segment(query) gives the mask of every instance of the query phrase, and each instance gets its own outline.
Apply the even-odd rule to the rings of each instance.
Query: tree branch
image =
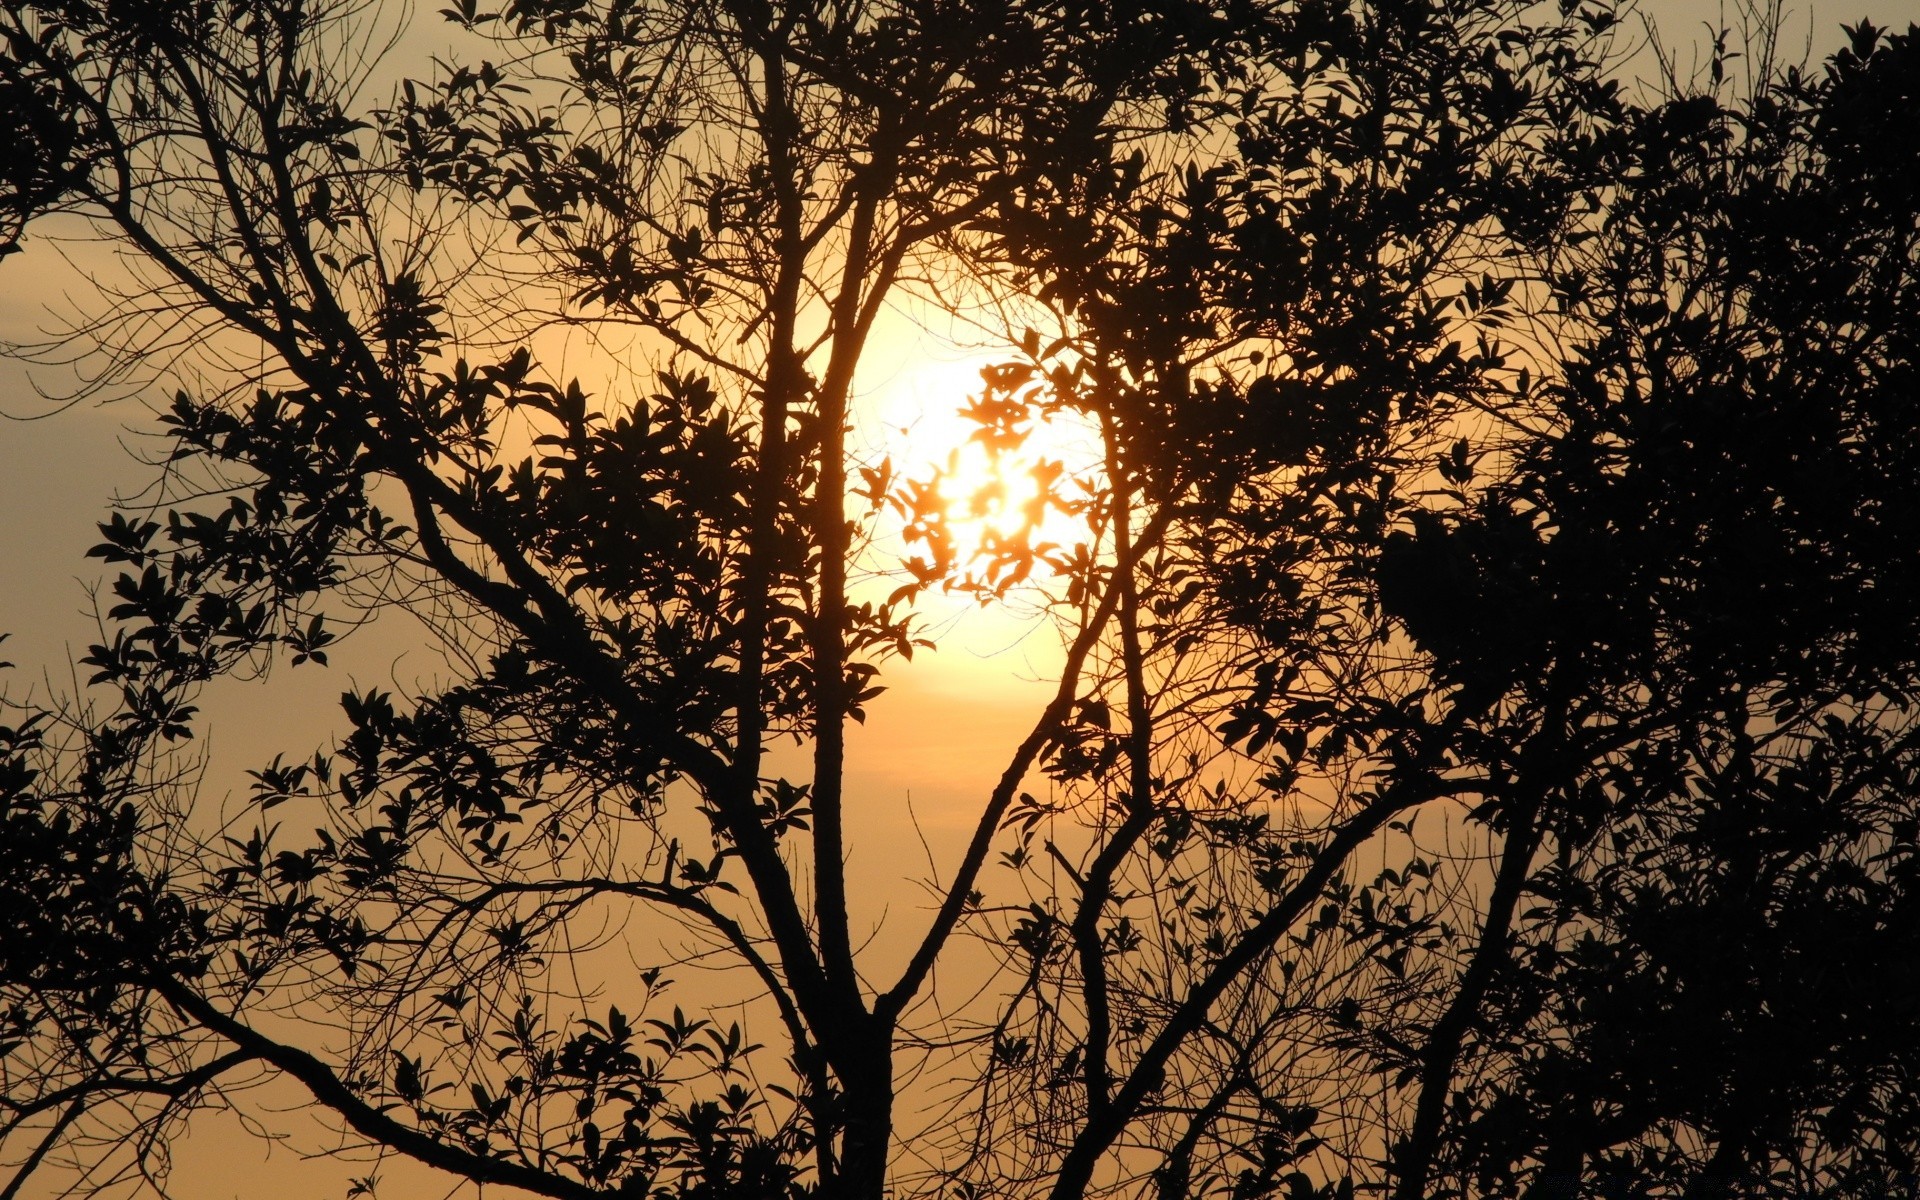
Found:
[[[556,1200],[597,1200],[605,1194],[596,1188],[522,1164],[477,1154],[444,1143],[395,1119],[359,1097],[335,1072],[307,1051],[273,1040],[215,1006],[176,978],[161,973],[152,983],[177,1011],[262,1061],[268,1062],[302,1084],[316,1101],[341,1117],[355,1132],[418,1161],[478,1183],[495,1183],[518,1188]]]

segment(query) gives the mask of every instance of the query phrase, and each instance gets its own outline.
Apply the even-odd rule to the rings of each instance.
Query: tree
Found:
[[[1056,1194],[1077,1194],[1076,1152],[1125,1131],[1163,1196],[1203,1191],[1194,1161],[1246,1163],[1211,1186],[1252,1195],[1303,1165],[1386,1183],[1396,1195],[1552,1195],[1893,1194],[1911,1186],[1914,1006],[1905,987],[1912,786],[1911,528],[1885,504],[1911,468],[1912,154],[1881,122],[1910,92],[1908,41],[1863,28],[1818,77],[1763,66],[1748,101],[1727,100],[1722,59],[1704,88],[1636,106],[1592,79],[1522,175],[1527,196],[1468,190],[1510,257],[1460,289],[1460,306],[1518,328],[1436,391],[1500,421],[1491,435],[1455,418],[1424,464],[1417,420],[1388,426],[1400,443],[1355,465],[1317,417],[1333,406],[1262,402],[1232,411],[1195,459],[1231,463],[1232,501],[1171,534],[1193,538],[1155,612],[1182,640],[1216,639],[1197,674],[1228,742],[1279,741],[1284,774],[1254,784],[1283,793],[1326,771],[1318,792],[1351,805],[1288,828],[1286,809],[1209,790],[1207,805],[1141,833],[1141,861],[1113,885],[1110,839],[1042,894],[1014,942],[1053,932],[1033,967],[1034,1084],[1066,1150]],[[1135,1125],[1054,1095],[1091,1045],[1101,1002],[1134,1027],[1128,1087],[1157,1111]],[[1370,347],[1316,380],[1299,353],[1263,382],[1257,360],[1233,390],[1392,379],[1381,391],[1402,404],[1424,393],[1389,374],[1410,339]],[[1410,845],[1369,881],[1341,836],[1397,827]],[[1140,905],[1091,950],[1078,940],[1095,880],[1100,894]],[[1414,831],[1464,798],[1476,855]],[[1169,424],[1187,445],[1206,398],[1178,394]],[[1380,226],[1362,202],[1333,226],[1360,241]],[[1234,247],[1227,262],[1287,278],[1272,254]],[[1346,504],[1315,514],[1344,467],[1360,481]],[[1221,987],[1212,1006],[1180,1008],[1194,974]],[[1290,325],[1282,347],[1320,349],[1310,318]],[[1405,243],[1356,275],[1394,281]],[[1325,235],[1296,208],[1283,228]],[[1166,603],[1195,578],[1192,609]]]
[[[1008,1193],[1351,1194],[1354,1178],[1499,1193],[1665,1152],[1686,1188],[1700,1136],[1723,1174],[1769,1170],[1793,1121],[1826,1120],[1833,1162],[1899,1170],[1905,1009],[1865,1005],[1872,1036],[1805,1048],[1782,1112],[1736,1111],[1699,1082],[1772,1028],[1728,1015],[1849,994],[1778,971],[1647,1024],[1659,990],[1702,973],[1698,929],[1783,956],[1824,954],[1808,929],[1843,919],[1854,944],[1898,955],[1912,804],[1903,708],[1912,639],[1861,643],[1867,629],[1904,628],[1905,524],[1854,518],[1913,462],[1897,400],[1909,358],[1910,155],[1869,163],[1857,122],[1904,86],[1905,41],[1756,97],[1768,110],[1632,105],[1605,72],[1612,11],[1508,4],[592,4],[552,0],[446,10],[470,54],[359,112],[343,66],[377,14],[280,0],[142,7],[9,3],[0,93],[33,147],[0,178],[9,247],[46,212],[81,212],[150,265],[132,309],[190,321],[208,352],[267,365],[180,390],[167,416],[169,501],[111,515],[96,553],[119,574],[88,666],[106,705],[22,710],[6,731],[3,988],[12,1193],[65,1160],[134,1179],[161,1169],[166,1137],[265,1073],[293,1082],[352,1137],[468,1179],[555,1197]],[[996,596],[1027,581],[1064,633],[1063,677],[988,797],[899,974],[876,980],[848,916],[845,729],[879,699],[881,666],[925,646],[913,607],[936,587]],[[1073,413],[1094,431],[1102,461],[1057,481],[1052,503],[1086,524],[1078,546],[1009,536],[969,561],[931,484],[857,458],[848,437],[855,378],[889,295],[960,280],[1016,315],[972,410],[987,442],[1014,441],[1039,413]],[[246,818],[216,827],[193,808],[196,695],[215,679],[324,664],[356,608],[404,611],[438,639],[451,682],[347,693],[338,743],[260,767]],[[747,982],[689,1015],[658,963],[596,969],[581,947],[633,913],[679,922]],[[930,1169],[889,1168],[902,1055],[940,1049],[962,1104],[925,1134]],[[553,321],[631,338],[632,396],[546,375],[530,344]],[[1831,276],[1808,288],[1795,246],[1728,237],[1738,203],[1836,205]],[[967,933],[1007,954],[984,999],[916,1011]],[[855,594],[863,541],[895,512],[910,550],[891,596]],[[1778,487],[1782,433],[1844,461]],[[1660,1051],[1717,1025],[1740,1035],[1676,1073]],[[1736,559],[1796,580],[1748,608]],[[1452,810],[1470,854],[1437,853],[1431,825]],[[1776,497],[1808,515],[1776,537],[1764,517]],[[1744,441],[1724,431],[1731,404],[1764,415]]]
[[[1376,1078],[1381,1109],[1363,1126],[1395,1195],[1883,1195],[1909,1188],[1915,1008],[1903,988],[1912,786],[1911,528],[1884,503],[1911,468],[1912,153],[1879,119],[1910,91],[1910,43],[1864,26],[1818,76],[1763,67],[1751,97],[1728,100],[1720,61],[1707,82],[1587,126],[1571,120],[1532,186],[1572,202],[1563,225],[1511,231],[1541,253],[1513,289],[1538,288],[1524,364],[1487,408],[1505,424],[1440,456],[1433,480],[1361,554],[1383,610],[1412,643],[1397,727],[1370,729],[1375,777],[1390,780],[1401,739],[1444,733],[1446,786],[1476,800],[1468,820],[1486,831],[1486,868],[1466,902],[1435,893],[1435,846],[1395,863],[1322,920],[1379,958],[1375,984],[1357,978],[1318,1019],[1328,1050]],[[1280,580],[1258,543],[1244,560],[1270,596]],[[1351,703],[1322,720],[1334,732],[1364,709]],[[1266,696],[1269,721],[1303,698]],[[1272,1021],[1283,1003],[1247,1007]]]
[[[1909,997],[1913,790],[1912,524],[1895,496],[1914,467],[1911,405],[1916,208],[1912,135],[1884,121],[1914,89],[1914,41],[1861,25],[1819,74],[1779,71],[1743,100],[1710,79],[1638,114],[1608,154],[1607,176],[1637,181],[1609,205],[1606,224],[1548,278],[1579,329],[1545,435],[1531,440],[1516,471],[1446,533],[1456,537],[1524,512],[1541,543],[1527,546],[1512,604],[1537,649],[1526,676],[1551,680],[1579,650],[1573,688],[1616,743],[1562,785],[1592,789],[1552,822],[1554,857],[1531,886],[1538,907],[1516,915],[1515,953],[1488,977],[1493,1033],[1478,1051],[1499,1063],[1466,1089],[1456,1113],[1458,1166],[1508,1177],[1522,1157],[1616,1179],[1623,1194],[1874,1196],[1912,1188],[1914,1048],[1920,1013]]]

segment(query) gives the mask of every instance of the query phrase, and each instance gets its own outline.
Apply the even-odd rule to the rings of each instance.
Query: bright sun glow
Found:
[[[1025,421],[1017,444],[995,447],[980,436],[981,425],[964,414],[971,401],[983,394],[982,369],[998,361],[991,355],[937,357],[930,355],[902,363],[876,394],[876,433],[898,479],[933,485],[961,570],[983,571],[997,545],[1068,548],[1088,537],[1082,519],[1065,509],[1079,495],[1073,477],[1085,475],[1095,452],[1088,432],[1067,416]],[[1036,565],[1034,578],[1044,578],[1045,567]],[[908,545],[908,555],[925,548]]]

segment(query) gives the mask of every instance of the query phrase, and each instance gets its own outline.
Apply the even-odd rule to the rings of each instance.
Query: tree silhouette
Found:
[[[1601,160],[1606,175],[1635,181],[1610,207],[1605,227],[1549,277],[1567,311],[1592,332],[1573,343],[1546,435],[1531,441],[1514,476],[1433,539],[1442,544],[1494,522],[1524,531],[1502,558],[1524,581],[1511,594],[1536,655],[1522,671],[1578,698],[1605,758],[1554,767],[1567,773],[1529,912],[1518,913],[1513,956],[1489,972],[1489,1069],[1456,1109],[1463,1162],[1508,1179],[1522,1157],[1616,1179],[1622,1194],[1895,1195],[1914,1186],[1913,1047],[1920,1014],[1909,991],[1914,669],[1910,516],[1886,499],[1907,487],[1915,428],[1906,400],[1913,331],[1915,201],[1911,134],[1883,124],[1914,87],[1914,40],[1860,26],[1819,76],[1787,72],[1744,101],[1691,90],[1637,115]]]
[[[1899,497],[1913,472],[1914,235],[1913,46],[1865,27],[1818,75],[1761,65],[1745,100],[1727,98],[1724,45],[1705,86],[1637,103],[1609,72],[1620,15],[1597,3],[1027,3],[459,3],[445,11],[457,51],[369,108],[353,95],[380,12],[292,0],[122,5],[8,2],[0,97],[23,148],[0,169],[0,231],[9,250],[47,213],[78,214],[146,265],[95,338],[175,379],[161,503],[112,512],[94,551],[115,572],[82,697],[11,708],[0,777],[5,1190],[164,1187],[167,1142],[262,1081],[289,1081],[351,1139],[478,1183],[547,1196],[1216,1195],[1706,1195],[1902,1187],[1914,1172],[1913,845],[1914,531]],[[1020,588],[1062,631],[1062,677],[980,807],[898,969],[860,948],[848,898],[847,725],[880,703],[883,666],[927,647],[917,607],[942,588],[992,601]],[[1046,504],[1084,526],[1071,546],[1026,530],[967,553],[934,484],[861,457],[850,428],[857,377],[889,299],[963,284],[1012,326],[969,411],[989,445],[1066,414],[1090,428],[1100,461],[1055,474]],[[202,689],[283,669],[318,670],[368,615],[420,621],[445,663],[438,682],[345,694],[342,726],[253,771],[245,813],[212,814],[190,755]],[[545,371],[534,344],[559,325],[621,347],[623,379],[597,391]],[[731,970],[708,996],[645,956],[663,928]],[[888,599],[853,587],[889,522],[908,547]],[[977,995],[938,986],[971,938],[1000,964]],[[941,1100],[899,1154],[898,1087]]]

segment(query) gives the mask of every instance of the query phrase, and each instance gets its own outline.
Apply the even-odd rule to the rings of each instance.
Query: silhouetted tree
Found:
[[[1713,78],[1632,116],[1598,158],[1601,174],[1620,182],[1590,240],[1556,259],[1546,278],[1576,334],[1511,476],[1407,548],[1455,562],[1475,583],[1499,572],[1521,691],[1560,706],[1546,772],[1559,796],[1542,811],[1540,863],[1514,901],[1512,950],[1492,949],[1472,1082],[1447,1105],[1440,1085],[1424,1097],[1414,1150],[1422,1162],[1446,1141],[1460,1177],[1498,1195],[1527,1159],[1628,1195],[1894,1195],[1914,1187],[1920,1005],[1913,997],[1914,753],[1916,522],[1899,497],[1915,485],[1914,369],[1920,142],[1888,116],[1909,106],[1919,77],[1915,40],[1861,26],[1817,75],[1781,71],[1737,101]],[[1499,536],[1498,564],[1474,549]]]
[[[170,503],[113,516],[96,553],[121,569],[86,667],[112,711],[27,712],[9,733],[8,843],[7,898],[8,1126],[20,1183],[53,1151],[105,1138],[142,1170],[160,1130],[265,1068],[294,1080],[356,1136],[471,1180],[546,1194],[881,1195],[892,1141],[896,1027],[967,909],[998,818],[1074,692],[1039,716],[901,977],[869,987],[857,971],[845,895],[844,728],[875,695],[877,662],[917,644],[905,601],[855,602],[847,590],[857,529],[894,491],[883,465],[849,488],[848,403],[865,344],[900,276],[941,270],[941,247],[1038,172],[1084,177],[1128,130],[1200,85],[1194,62],[1244,59],[1265,18],[1196,5],[530,4],[447,10],[476,57],[405,85],[381,112],[354,107],[355,49],[381,34],[378,11],[291,2],[102,6],[32,1],[5,7],[5,95],[33,152],[7,161],[8,236],[43,211],[75,212],[145,261],[147,289],[127,301],[264,366],[179,391],[168,414]],[[164,748],[192,737],[196,690],[215,677],[325,661],[352,606],[407,608],[439,639],[453,682],[407,697],[356,688],[337,748],[255,771],[252,816],[217,825],[191,812]],[[638,907],[677,917],[745,970],[785,1035],[786,1082],[760,1086],[739,1026],[660,1008],[657,967],[568,993],[556,982],[584,936]],[[635,351],[663,368],[628,402],[547,377],[511,330],[531,330],[547,297],[562,317],[635,331]],[[537,281],[492,297],[460,291],[463,276],[527,265]],[[768,767],[767,747],[790,738],[812,748],[812,770],[795,782]],[[117,353],[144,355],[143,328],[105,332]],[[338,1024],[324,1045],[297,1032],[316,1013]],[[290,813],[318,816],[308,837],[280,833]]]
[[[990,226],[1007,261],[1026,265],[1070,332],[1035,402],[1088,412],[1108,438],[1102,500],[1122,547],[1132,527],[1154,532],[1121,562],[1118,643],[1047,763],[1056,795],[1017,806],[1009,862],[1031,878],[1029,900],[996,933],[1022,986],[994,1031],[994,1058],[977,1091],[976,1193],[1302,1194],[1371,1173],[1386,1133],[1377,1069],[1352,1052],[1360,1013],[1396,1013],[1450,980],[1409,972],[1409,953],[1441,937],[1442,905],[1426,862],[1400,863],[1369,886],[1357,873],[1424,808],[1448,805],[1489,785],[1457,768],[1471,706],[1442,698],[1376,605],[1374,564],[1391,532],[1452,464],[1459,424],[1502,403],[1513,375],[1500,330],[1520,315],[1509,280],[1563,220],[1555,142],[1612,121],[1618,100],[1601,67],[1613,21],[1603,9],[1549,14],[1496,5],[1300,5],[1282,19],[1266,69],[1218,98],[1232,150],[1158,172],[1142,167],[1099,189],[1041,191]]]
[[[546,1196],[1233,1195],[1623,1193],[1890,1185],[1912,1169],[1912,758],[1915,532],[1897,498],[1917,467],[1911,414],[1914,133],[1886,116],[1912,97],[1911,41],[1863,33],[1817,80],[1766,68],[1744,105],[1707,92],[1636,105],[1606,72],[1619,15],[1597,3],[940,4],[456,2],[456,57],[367,112],[348,93],[379,14],[278,0],[126,6],[6,4],[0,98],[28,147],[0,173],[6,247],[45,212],[80,213],[148,265],[102,340],[132,360],[184,342],[138,323],[164,313],[226,371],[172,402],[165,501],[112,514],[96,552],[119,570],[88,667],[98,704],[16,708],[3,740],[0,971],[10,1193],[77,1167],[83,1189],[163,1172],[166,1138],[259,1079],[290,1079],[354,1138],[455,1174]],[[1063,632],[1064,675],[981,810],[903,970],[876,980],[848,912],[845,727],[878,698],[881,664],[923,645],[913,606],[932,587],[995,596],[1024,581]],[[1089,425],[1101,461],[1057,478],[1053,504],[1085,522],[1076,546],[1011,536],[966,559],[933,488],[849,451],[849,400],[878,315],[896,290],[961,276],[1017,319],[971,410],[989,443],[1066,412]],[[346,694],[337,744],[255,770],[248,812],[219,819],[193,804],[196,695],[212,680],[325,662],[353,614],[395,609],[425,623],[451,683]],[[585,325],[647,363],[627,399],[546,375],[529,343],[549,323]],[[945,1054],[952,1106],[915,1135],[924,1168],[891,1167],[902,1051]],[[747,982],[689,1015],[640,940],[672,927]],[[851,594],[863,539],[894,512],[913,555],[886,603]],[[1004,955],[995,986],[915,1011],[964,934]],[[790,739],[811,753],[804,772],[769,753]]]

